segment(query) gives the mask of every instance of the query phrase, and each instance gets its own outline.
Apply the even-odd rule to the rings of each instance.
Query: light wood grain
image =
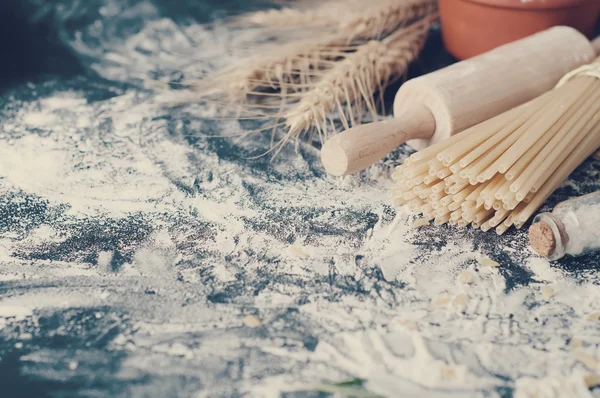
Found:
[[[521,40],[510,43],[478,56],[455,64],[424,76],[406,82],[398,92],[394,104],[394,114],[401,114],[404,108],[412,105],[417,98],[430,109],[436,120],[436,131],[432,139],[409,143],[416,149],[421,149],[445,139],[472,126],[524,103],[552,89],[564,75],[580,66],[593,61],[596,54],[588,39],[581,33],[570,27],[561,26],[549,29]]]
[[[335,176],[341,176],[354,173],[364,169],[376,162],[400,145],[408,140],[415,139],[423,139],[431,137],[435,130],[435,120],[427,107],[420,105],[404,110],[404,117],[396,118],[389,120],[355,127],[341,134],[335,136],[326,142],[321,151],[321,158],[326,171]]]

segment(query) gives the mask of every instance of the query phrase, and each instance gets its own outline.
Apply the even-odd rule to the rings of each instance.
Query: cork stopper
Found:
[[[545,222],[539,222],[532,225],[529,230],[529,238],[530,244],[534,251],[540,255],[545,257],[549,257],[556,249],[556,238],[550,225]]]

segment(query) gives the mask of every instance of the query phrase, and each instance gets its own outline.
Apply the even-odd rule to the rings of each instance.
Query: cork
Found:
[[[533,250],[540,255],[544,257],[547,257],[554,253],[556,249],[556,237],[555,237],[551,227],[545,222],[539,222],[532,225],[529,230],[529,238],[530,244]]]

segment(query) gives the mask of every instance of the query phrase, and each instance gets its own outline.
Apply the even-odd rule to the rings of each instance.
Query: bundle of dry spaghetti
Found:
[[[502,234],[512,226],[521,227],[569,175],[572,171],[600,147],[600,58],[592,64],[587,65],[565,76],[555,89],[529,102],[410,156],[393,174],[397,184],[392,194],[396,205],[408,204],[412,212],[423,214],[426,222],[433,220],[436,225],[447,223],[464,227],[470,224],[485,231],[495,227],[498,234]]]
[[[255,55],[226,70],[215,73],[191,84],[193,95],[189,101],[204,101],[217,104],[222,112],[233,114],[236,119],[268,122],[263,130],[282,131],[283,135],[274,149],[275,153],[286,143],[306,134],[310,140],[317,135],[322,143],[331,131],[346,129],[361,123],[365,115],[377,120],[382,100],[384,88],[405,75],[409,64],[418,56],[424,44],[431,24],[437,17],[437,0],[372,0],[366,6],[363,0],[324,1],[301,9],[287,8],[253,13],[237,18],[233,24],[237,26],[257,26],[265,32],[266,36],[275,38],[275,43],[252,49]]]

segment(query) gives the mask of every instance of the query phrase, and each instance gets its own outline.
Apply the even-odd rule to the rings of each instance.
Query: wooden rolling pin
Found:
[[[553,88],[560,78],[570,71],[593,60],[600,51],[600,38],[590,43],[586,37],[574,29],[562,26],[552,28],[524,39],[497,48],[487,53],[406,82],[397,93],[394,104],[394,119],[355,127],[333,137],[324,144],[320,157],[326,170],[336,176],[351,174],[365,169],[408,140],[413,147],[420,149],[445,139],[474,125],[528,101]]]

